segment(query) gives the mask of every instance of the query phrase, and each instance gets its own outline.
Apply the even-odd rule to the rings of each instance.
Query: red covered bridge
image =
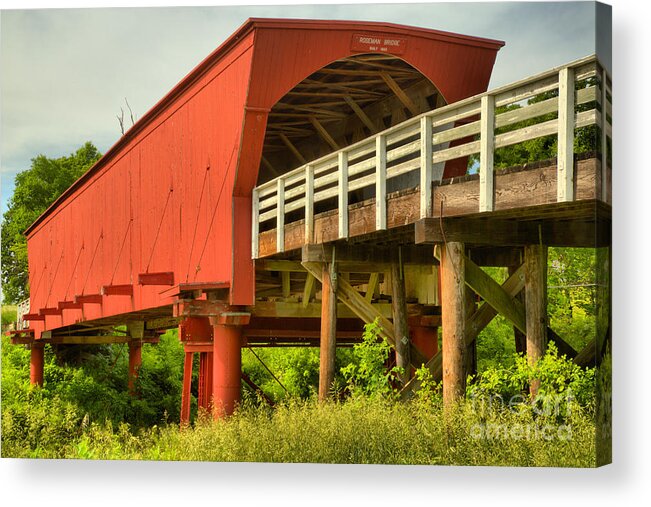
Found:
[[[427,364],[441,376],[436,331],[443,318],[443,347],[456,340],[448,359],[461,368],[447,384],[456,390],[473,341],[462,329],[469,321],[458,308],[469,308],[469,320],[483,308],[464,295],[467,284],[485,301],[481,323],[502,312],[527,332],[525,309],[512,302],[524,286],[522,261],[541,262],[546,244],[594,245],[604,220],[609,220],[609,173],[595,156],[575,162],[571,146],[575,128],[602,122],[598,107],[575,114],[575,106],[595,102],[610,108],[606,74],[593,57],[484,95],[501,41],[384,23],[251,19],[169,92],[27,230],[31,310],[22,318],[29,324],[13,340],[32,345],[32,382],[42,383],[43,343],[130,343],[131,376],[137,375],[141,343],[154,342],[163,330],[179,326],[186,351],[183,417],[188,418],[192,353],[201,353],[200,406],[213,404],[214,414],[231,413],[241,394],[241,346],[321,345],[321,396],[325,396],[331,383],[335,346],[359,341],[363,323],[379,318],[386,338],[396,348],[398,365]],[[559,158],[535,169],[496,174],[491,162],[494,148],[549,134],[559,135]],[[480,263],[513,266],[510,285],[487,284],[491,292],[508,296],[492,303],[481,274],[469,273],[446,286],[445,264]],[[534,94],[557,89],[560,97],[506,116],[494,114],[496,105],[521,102]],[[493,129],[556,111],[559,119],[500,137]],[[480,176],[466,176],[469,155],[480,154]],[[455,251],[438,260],[432,254],[431,243],[444,243]],[[604,85],[593,84],[574,93],[575,84],[594,78]],[[515,210],[527,209],[525,223]]]

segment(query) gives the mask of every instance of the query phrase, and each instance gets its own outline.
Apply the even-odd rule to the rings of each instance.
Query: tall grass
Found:
[[[271,410],[259,407],[245,407],[227,420],[214,421],[202,416],[193,427],[180,428],[175,425],[148,428],[133,435],[126,424],[118,425],[77,422],[71,415],[46,418],[52,438],[42,439],[36,447],[30,441],[15,441],[12,428],[3,418],[3,457],[24,457],[261,462],[458,465],[588,467],[595,466],[595,427],[590,415],[578,408],[562,425],[545,418],[541,420],[530,410],[510,411],[502,408],[488,413],[478,411],[468,401],[449,411],[419,400],[406,404],[378,398],[355,397],[345,402],[320,404],[315,401],[291,401]],[[539,430],[548,427],[545,435]]]
[[[364,342],[347,351],[347,366],[339,370],[346,387],[339,392],[346,401],[317,403],[312,387],[314,355],[299,350],[274,359],[289,393],[279,393],[273,410],[248,395],[233,416],[217,422],[201,413],[192,427],[178,427],[178,403],[180,398],[182,347],[173,332],[164,336],[156,347],[145,347],[136,398],[126,394],[126,357],[119,347],[97,349],[80,367],[58,364],[55,353],[47,346],[44,388],[32,388],[29,384],[29,350],[9,345],[7,337],[2,338],[2,457],[330,463],[595,467],[595,369],[582,370],[559,354],[551,343],[545,357],[532,367],[522,356],[516,356],[506,365],[487,366],[468,384],[467,401],[443,410],[439,385],[424,376],[423,386],[411,402],[398,402],[391,383],[391,373],[384,368],[389,345],[377,340],[375,326],[368,326]],[[539,392],[562,399],[561,411],[548,413],[523,395],[533,378],[540,382]],[[522,398],[516,405],[498,403],[486,405],[478,401],[496,397],[505,400]],[[261,367],[249,371],[264,378]],[[258,365],[257,359],[249,358],[251,365]]]

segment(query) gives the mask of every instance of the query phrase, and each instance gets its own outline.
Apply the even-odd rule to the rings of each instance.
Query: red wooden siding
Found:
[[[175,284],[187,282],[224,282],[230,284],[232,304],[252,304],[254,300],[254,270],[250,255],[251,190],[256,183],[268,111],[283,95],[316,70],[351,54],[352,38],[357,33],[393,34],[407,41],[399,56],[430,78],[449,103],[486,90],[496,53],[502,43],[385,24],[341,22],[250,20],[146,115],[107,154],[27,231],[32,314],[83,294],[100,294],[105,285],[134,285],[133,297],[121,295],[103,296],[103,305],[85,304],[82,309],[65,309],[62,315],[47,315],[44,322],[32,322],[35,333],[75,322],[170,304],[172,300],[160,294],[167,286],[138,285],[139,273],[173,272]]]

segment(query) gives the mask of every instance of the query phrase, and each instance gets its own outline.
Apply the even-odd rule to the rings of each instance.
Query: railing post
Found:
[[[375,206],[376,230],[386,230],[387,226],[386,191],[386,167],[387,163],[386,142],[386,136],[379,134],[376,138],[376,152],[375,156],[376,160],[376,193]]]
[[[284,252],[284,212],[285,208],[284,189],[284,185],[285,181],[282,177],[277,180],[277,226],[276,230],[277,234],[276,243],[276,251],[279,253]]]
[[[559,100],[558,123],[557,181],[557,202],[566,202],[574,200],[574,152],[573,148],[575,117],[574,109],[575,103],[574,76],[574,70],[566,67],[559,72]]]
[[[601,160],[601,182],[602,186],[601,191],[602,201],[607,202],[608,200],[607,169],[608,148],[607,143],[607,129],[608,125],[607,114],[608,105],[607,90],[607,74],[606,69],[602,67],[601,74],[601,103],[602,107],[601,116]]]
[[[338,219],[339,239],[348,239],[348,158],[347,153],[342,151],[338,155]]]
[[[257,188],[254,188],[252,192],[252,252],[251,250],[252,259],[257,259],[259,255],[259,193]]]
[[[432,119],[426,116],[421,118],[420,131],[420,218],[426,218],[432,216],[432,192],[433,170],[433,143]]]
[[[314,169],[312,165],[307,165],[305,168],[305,226],[304,243],[309,244],[314,242],[314,209],[313,205],[314,195]]]
[[[479,168],[480,182],[480,212],[493,211],[495,206],[494,199],[494,154],[495,142],[494,137],[495,115],[495,98],[491,95],[485,95],[481,99],[480,140],[480,164]]]

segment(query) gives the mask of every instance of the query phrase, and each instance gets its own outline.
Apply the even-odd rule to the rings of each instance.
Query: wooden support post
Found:
[[[527,358],[530,364],[534,364],[545,353],[547,330],[547,307],[546,303],[547,281],[547,247],[540,245],[529,245],[524,248],[525,279],[526,337]],[[530,392],[533,397],[537,394],[539,382],[533,381],[530,387]]]
[[[519,330],[517,326],[513,326],[514,337],[515,341],[516,353],[526,353],[526,334]],[[508,266],[508,271],[509,277],[513,275],[519,268],[516,266]],[[520,301],[524,306],[524,294],[525,293],[521,292],[514,297]]]
[[[290,297],[291,293],[291,283],[290,272],[286,271],[280,272],[281,278],[282,292],[282,296],[286,299]]]
[[[185,352],[184,363],[183,376],[182,397],[180,419],[180,425],[189,424],[190,420],[191,396],[191,390],[192,370],[194,353],[190,352]]]
[[[44,343],[32,342],[30,348],[30,384],[36,386],[42,386],[44,378]]]
[[[481,101],[480,140],[480,165],[479,169],[480,179],[480,212],[490,211],[494,211],[494,151],[495,141],[494,137],[495,115],[495,100],[494,96],[487,95],[482,97]]]
[[[241,398],[241,359],[242,327],[234,325],[225,325],[217,323],[223,318],[218,317],[210,317],[213,325],[213,376],[212,380],[213,410],[213,417],[217,419],[232,415]]]
[[[329,397],[334,377],[336,349],[337,305],[336,268],[332,268],[332,264],[324,263],[322,271],[321,333],[320,336],[320,363],[319,386],[319,401],[324,401]]]
[[[444,406],[449,406],[465,396],[466,380],[465,369],[466,331],[465,266],[464,243],[450,242],[441,246],[441,262],[440,266],[441,278],[441,296],[443,336],[442,345],[442,364],[443,398]]]
[[[411,360],[410,355],[410,345],[405,293],[405,285],[403,267],[400,261],[392,263],[391,271],[392,301],[393,321],[396,344],[396,365],[404,370],[401,380],[403,385],[409,381]]]
[[[574,140],[575,112],[574,113],[575,103],[574,70],[570,68],[563,68],[559,73],[558,149],[557,156],[557,202],[566,202],[574,200],[574,150],[573,146]]]
[[[142,363],[142,342],[139,340],[133,340],[128,343],[129,353],[128,382],[128,390],[130,395],[133,396],[137,395],[136,383]]]
[[[466,345],[469,345],[492,320],[497,315],[497,311],[485,301],[469,320],[466,326]],[[524,266],[520,266],[504,283],[501,287],[508,295],[514,296],[520,292],[524,287]],[[426,365],[432,376],[435,381],[440,381],[442,378],[442,355],[439,350],[435,355],[428,360]],[[420,386],[420,382],[415,377],[410,380],[408,385],[404,387],[401,393],[402,399],[408,399],[411,393]],[[414,338],[413,342],[417,347],[420,344]],[[428,352],[423,347],[423,352]],[[468,264],[467,258],[465,263]]]
[[[365,300],[370,303],[373,299],[374,295],[379,283],[379,279],[380,273],[376,272],[370,274],[366,292],[365,296]]]
[[[305,283],[302,300],[302,307],[307,308],[309,304],[314,292],[315,284],[316,279],[312,273],[307,273],[307,277]]]
[[[369,302],[353,287],[346,280],[339,278],[337,281],[337,290],[336,294],[339,300],[343,303],[366,324],[374,322],[377,318],[380,328],[379,333],[395,350],[395,335],[393,323],[381,312],[378,310],[377,305],[373,305]],[[412,365],[419,367],[427,362],[427,359],[410,343],[410,354]],[[321,281],[322,275],[322,269],[316,269],[316,262],[312,261],[304,261],[303,264],[307,270],[311,272]]]

